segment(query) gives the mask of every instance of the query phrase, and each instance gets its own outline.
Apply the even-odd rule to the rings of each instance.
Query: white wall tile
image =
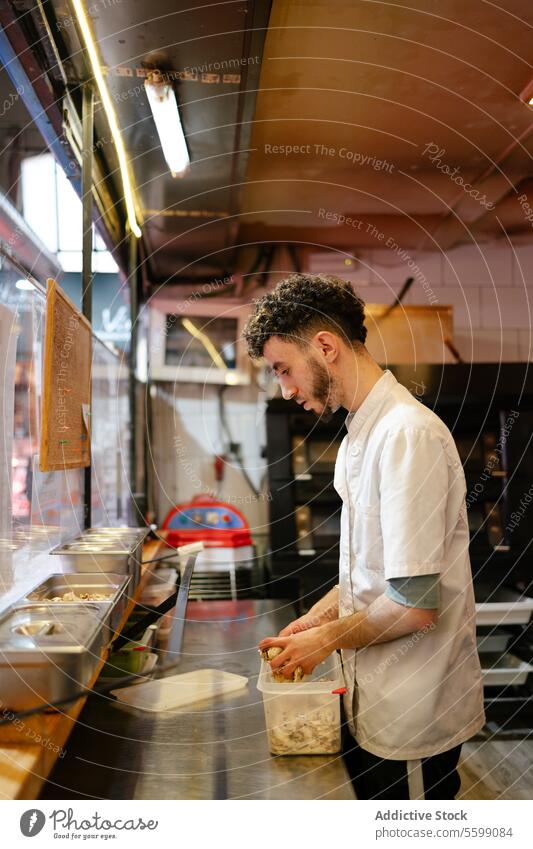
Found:
[[[454,309],[453,324],[455,328],[479,327],[480,318],[480,290],[476,288],[431,287],[433,295],[437,299],[435,305],[452,305]],[[415,281],[407,297],[406,303],[425,305],[429,304],[427,295],[423,288]]]
[[[365,286],[370,284],[372,279],[372,251],[357,249],[354,254],[355,258],[352,265],[345,265],[345,261],[350,258],[348,252],[337,250],[332,250],[320,252],[311,250],[302,252],[302,260],[304,270],[314,274],[333,274],[351,282],[356,286],[360,285]],[[291,273],[287,270],[285,276]]]
[[[427,280],[431,287],[443,285],[443,278],[444,256],[440,251],[433,251],[435,252],[413,253],[413,259],[420,271]]]
[[[372,251],[357,251],[355,260],[353,266],[344,266],[340,272],[335,271],[335,273],[353,283],[356,290],[358,286],[366,287],[371,284],[373,279],[372,272]]]
[[[495,291],[484,287],[481,291],[481,326],[485,328],[526,329],[531,326],[533,314],[533,296],[531,292],[523,288],[512,288]]]
[[[531,329],[523,330],[518,330],[519,356],[520,360],[525,362],[528,361],[533,361],[533,333]]]
[[[513,286],[520,288],[525,286],[529,288],[533,288],[533,244],[531,245],[513,245]]]
[[[454,333],[454,343],[465,362],[515,362],[520,360],[518,330],[494,330],[476,329],[470,332],[464,329]]]
[[[390,250],[382,249],[384,250],[374,250],[371,257],[373,273],[372,278],[372,284],[380,286],[388,284],[393,285],[398,284],[401,286],[409,276],[412,276],[412,272],[406,262],[401,259],[396,253]]]
[[[512,252],[508,244],[503,243],[496,246],[488,244],[468,245],[459,247],[447,252],[443,258],[443,272],[444,284],[454,287],[461,286],[479,286],[493,288],[511,287],[513,283],[513,267]]]
[[[373,272],[373,281],[374,285],[395,284],[403,285],[408,277],[413,276],[422,282],[422,276],[431,287],[442,285],[442,254],[438,252],[425,252],[409,251],[407,260],[402,260],[391,250],[380,250],[372,252]]]
[[[161,522],[173,503],[190,500],[196,494],[211,490],[219,492],[221,499],[230,501],[244,513],[253,529],[264,532],[268,508],[268,500],[253,495],[237,464],[233,461],[225,466],[223,482],[216,484],[214,473],[214,455],[221,452],[223,446],[217,396],[218,388],[210,386],[200,387],[184,383],[175,385],[171,392],[160,391],[153,404],[153,423],[152,444],[158,517]],[[243,463],[256,488],[260,486],[264,474],[266,461],[259,454],[265,440],[264,419],[258,406],[257,391],[251,387],[230,387],[226,392],[226,414],[233,439],[241,444]]]
[[[361,289],[359,293],[365,302],[366,303],[381,304],[385,304],[389,305],[393,303],[402,286],[398,284],[391,284],[382,286],[372,285]]]

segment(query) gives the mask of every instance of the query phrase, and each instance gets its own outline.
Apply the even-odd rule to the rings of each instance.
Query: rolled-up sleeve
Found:
[[[386,439],[380,459],[380,491],[381,501],[380,514],[383,544],[384,579],[439,573],[442,569],[445,543],[446,513],[449,486],[447,457],[443,446],[439,439],[426,429],[406,428],[389,433]]]

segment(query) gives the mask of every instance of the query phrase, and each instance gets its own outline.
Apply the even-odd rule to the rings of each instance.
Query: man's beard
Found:
[[[315,360],[311,358],[310,365],[313,380],[312,387],[313,399],[319,402],[323,407],[322,413],[315,413],[322,421],[327,422],[331,421],[338,405],[333,406],[332,400],[333,392],[335,387],[334,382],[327,369]]]

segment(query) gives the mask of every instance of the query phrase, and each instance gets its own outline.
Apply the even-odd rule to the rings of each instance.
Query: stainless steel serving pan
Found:
[[[125,534],[136,534],[140,532],[145,532],[147,528],[142,528],[130,526],[103,526],[99,527],[93,527],[86,529],[81,533],[86,534],[92,534],[106,532]]]
[[[96,538],[93,542],[86,533],[74,539],[55,547],[50,553],[61,558],[61,563],[64,569],[70,572],[81,573],[103,573],[130,574],[132,581],[130,592],[134,591],[140,580],[143,543],[148,532],[148,528],[139,529],[135,535],[129,528],[129,535],[132,539],[109,539],[101,540]]]
[[[104,624],[109,627],[108,642],[112,637],[124,614],[127,605],[128,597],[127,590],[131,583],[131,576],[109,573],[86,573],[82,575],[69,573],[51,575],[28,593],[25,600],[26,603],[48,603],[59,604],[63,607],[69,607],[73,605],[105,605],[105,611]],[[67,592],[71,592],[78,596],[85,593],[103,595],[108,597],[102,600],[86,600],[76,599],[72,601],[53,602],[54,598],[62,597]]]
[[[145,528],[126,528],[103,527],[101,528],[90,528],[85,530],[79,537],[85,540],[90,540],[95,538],[102,539],[110,538],[111,539],[124,539],[133,540],[137,538],[140,533],[144,533],[144,537],[149,530]]]
[[[99,661],[103,645],[103,612],[99,604],[71,605],[65,606],[57,604],[23,604],[6,612],[0,622],[0,688],[5,706],[15,710],[22,710],[64,698],[87,685]]]

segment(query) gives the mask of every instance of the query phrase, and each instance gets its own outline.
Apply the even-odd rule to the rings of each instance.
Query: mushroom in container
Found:
[[[292,678],[288,678],[283,675],[282,667],[272,671],[272,678],[278,683],[287,683],[301,681],[305,675],[301,666],[297,666],[294,671]],[[260,655],[265,661],[270,662],[284,650],[279,646],[275,646],[260,651]]]

